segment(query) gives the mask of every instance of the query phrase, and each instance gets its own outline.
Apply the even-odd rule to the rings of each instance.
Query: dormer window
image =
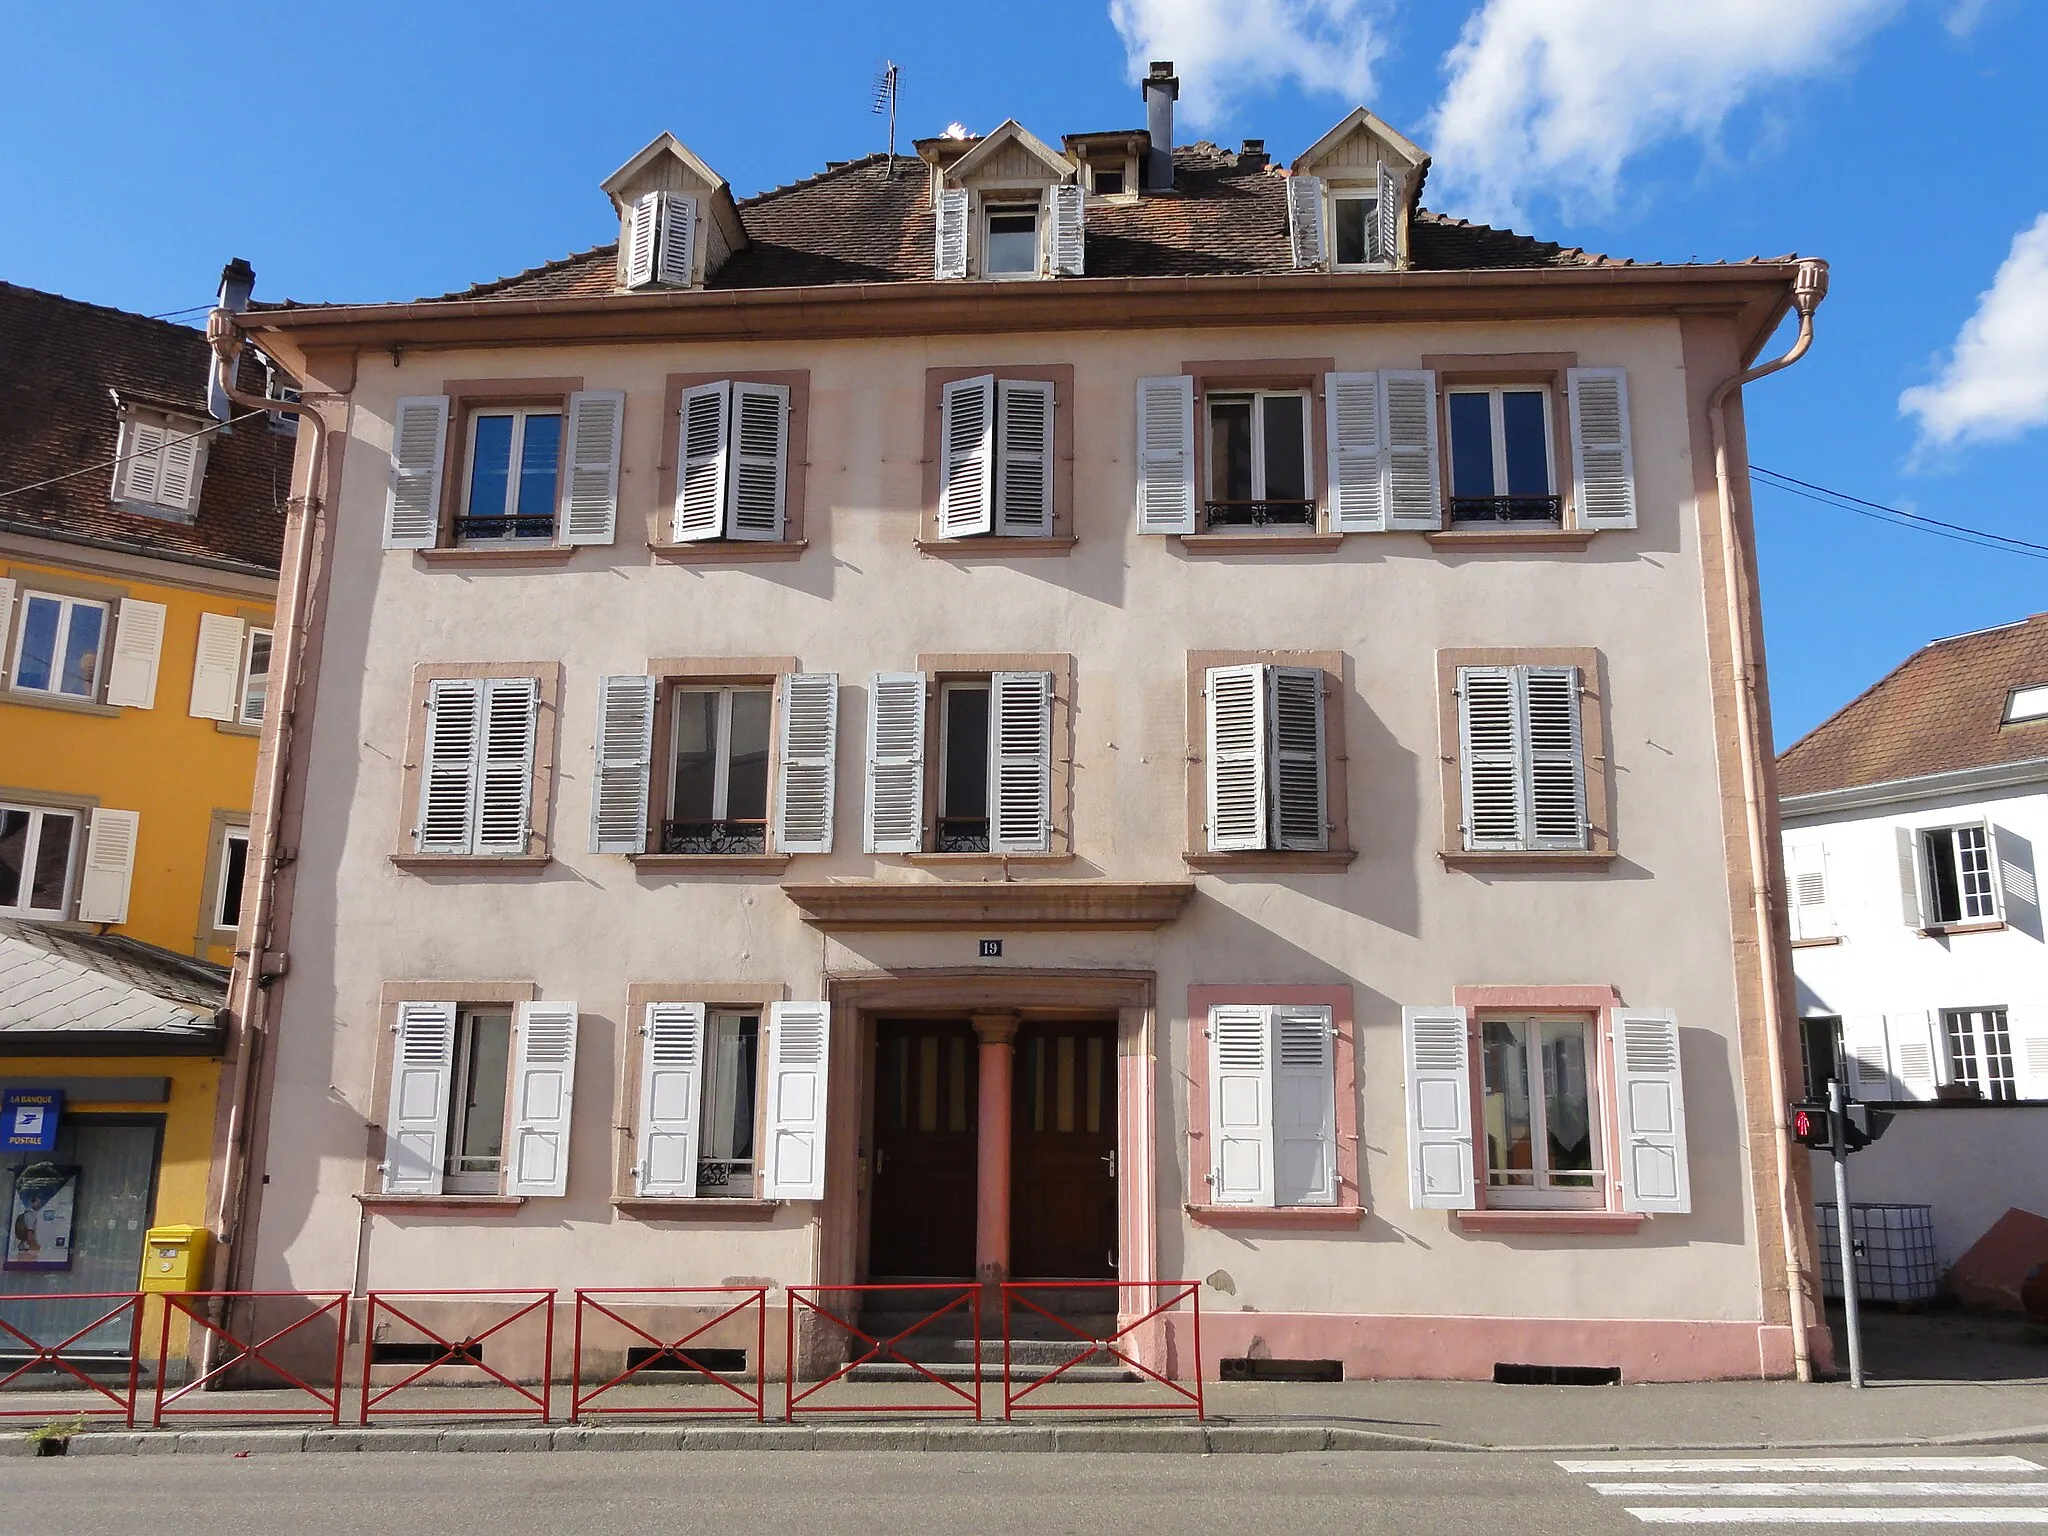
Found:
[[[1385,263],[1388,258],[1380,248],[1379,231],[1379,198],[1377,194],[1338,192],[1331,198],[1336,265],[1340,267],[1359,267]]]
[[[1039,269],[1038,208],[1037,204],[991,203],[986,207],[985,270],[989,277],[1035,276]]]
[[[208,422],[133,407],[125,409],[121,418],[112,499],[136,511],[189,522],[196,515],[204,463],[203,445]]]
[[[1099,196],[1117,196],[1122,194],[1126,187],[1125,170],[1096,169],[1092,174],[1093,191]]]
[[[658,191],[645,194],[634,202],[627,217],[625,235],[625,284],[628,288],[663,287],[688,287],[692,285],[696,206],[694,197]]]
[[[919,141],[919,152],[933,168],[934,277],[939,280],[974,278],[1005,280],[1083,275],[1086,190],[1075,162],[1048,147],[1013,122],[1007,122],[963,154],[952,155],[949,141]]]

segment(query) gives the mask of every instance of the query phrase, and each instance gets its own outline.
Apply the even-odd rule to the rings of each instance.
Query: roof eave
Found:
[[[1989,790],[2048,783],[2048,757],[1980,765],[1905,778],[1781,795],[1780,812],[1783,819],[1794,820],[1836,812],[1935,799]]]

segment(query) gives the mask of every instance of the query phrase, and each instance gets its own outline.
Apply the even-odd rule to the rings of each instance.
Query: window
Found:
[[[1561,524],[1561,501],[1557,491],[1550,428],[1551,403],[1548,390],[1540,387],[1454,387],[1447,391],[1451,455],[1451,516],[1453,524],[1479,522]]]
[[[984,275],[991,277],[1036,276],[1039,270],[1038,204],[990,203],[985,208]]]
[[[1590,846],[1581,713],[1581,671],[1576,666],[1526,665],[1460,667],[1457,672],[1463,793],[1462,847],[1467,850],[1575,850]]]
[[[222,843],[219,883],[215,898],[213,926],[218,930],[233,931],[239,928],[251,833],[245,828],[226,830]]]
[[[60,919],[68,915],[78,840],[79,816],[73,811],[0,804],[0,913],[19,918]]]
[[[1852,1097],[1858,1096],[1859,1083],[1847,1075],[1841,1047],[1841,1020],[1835,1016],[1808,1016],[1799,1020],[1806,1098],[1827,1100],[1829,1080],[1840,1077],[1846,1094]],[[1878,1077],[1883,1078],[1882,1044],[1880,1040]]]
[[[530,852],[533,837],[530,824],[532,806],[546,804],[545,792],[536,793],[536,740],[542,681],[536,677],[504,676],[437,678],[426,681],[424,741],[416,745],[421,763],[413,851],[420,855],[524,856]]]
[[[1052,780],[1054,677],[1050,671],[953,672],[949,667],[938,680],[934,827],[925,826],[926,696],[934,678],[924,673],[876,674],[870,685],[868,790],[866,851],[876,853],[1046,854],[1052,852]]]
[[[442,1190],[447,1193],[499,1193],[502,1185],[505,1162],[506,1106],[511,1052],[512,1016],[507,1009],[462,1010],[457,1019],[454,1088],[450,1100]]]
[[[1989,830],[1984,823],[1925,829],[1920,832],[1924,905],[1923,919],[1928,928],[1998,920]]]
[[[1834,929],[1830,911],[1824,846],[1815,842],[1786,847],[1785,854],[1791,936],[1796,941],[1807,942],[1833,937]]]
[[[12,686],[18,690],[86,700],[97,698],[101,659],[107,637],[110,610],[105,603],[31,591],[24,594]]]
[[[456,519],[455,534],[459,544],[498,543],[520,540],[552,541],[563,443],[563,415],[560,410],[492,409],[479,409],[470,416],[469,472],[463,509]]]
[[[1592,1020],[1581,1017],[1555,1017],[1483,1018],[1480,1026],[1483,1063],[1482,1111],[1489,1204],[1601,1205],[1605,1203],[1598,1102],[1593,1071],[1597,1056]]]
[[[2010,691],[2002,723],[2013,724],[2048,718],[2048,683],[2015,688]]]
[[[1951,1083],[1974,1090],[1978,1097],[1994,1101],[2010,1101],[2017,1097],[2014,1059],[2005,1008],[1964,1010],[1944,1010],[1941,1016],[1946,1038]]]
[[[264,371],[265,383],[264,394],[266,398],[296,407],[302,401],[302,392],[274,362],[258,353]],[[298,429],[298,413],[294,410],[272,410],[267,413],[268,430],[278,435],[296,437]]]
[[[1376,194],[1338,194],[1332,197],[1332,210],[1336,263],[1339,267],[1371,265],[1386,262],[1389,256],[1379,248],[1379,200]]]
[[[201,445],[211,424],[198,420],[164,416],[149,421],[131,410],[123,415],[118,443],[113,496],[116,501],[137,505],[155,512],[188,517],[197,506],[201,472]]]
[[[679,427],[680,470],[676,478],[673,536],[678,543],[722,539],[772,541],[785,538],[791,386],[747,381],[719,380],[684,389],[681,399]]]
[[[774,691],[766,687],[722,688],[680,687],[671,696],[673,727],[669,805],[662,831],[661,852],[675,854],[762,854],[767,849],[770,733]]]
[[[247,635],[238,718],[241,724],[261,725],[267,698],[273,631],[251,627]]]
[[[940,774],[936,848],[939,853],[989,851],[990,725],[990,687],[984,682],[950,682],[941,687],[940,738]]]
[[[939,465],[936,531],[944,539],[990,534],[1044,538],[1054,532],[1054,459],[1055,385],[1051,380],[1000,378],[987,374],[945,382],[941,387]]]
[[[1330,848],[1327,781],[1324,671],[1318,668],[1253,663],[1209,668],[1205,673],[1207,814],[1207,848],[1212,852],[1271,850],[1319,851]]]
[[[687,194],[654,191],[641,195],[625,209],[620,250],[622,284],[629,288],[691,286],[693,281],[697,199]]]
[[[1208,1025],[1210,1152],[1210,1199],[1217,1205],[1278,1206],[1336,1205],[1338,1198],[1337,1137],[1333,1015],[1330,1006],[1280,1005],[1218,1005],[1210,1008]]]
[[[1255,526],[1314,526],[1316,515],[1309,459],[1308,395],[1305,390],[1258,391],[1212,392],[1207,395],[1208,471],[1205,524],[1208,529]]]
[[[1095,169],[1092,174],[1092,189],[1099,196],[1114,196],[1122,194],[1125,189],[1125,170]]]

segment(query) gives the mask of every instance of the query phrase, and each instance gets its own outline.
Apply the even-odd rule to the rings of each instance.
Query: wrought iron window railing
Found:
[[[1451,519],[1453,523],[1505,523],[1561,525],[1561,498],[1556,495],[1513,495],[1511,496],[1453,497],[1451,503]]]
[[[459,516],[455,519],[454,530],[458,541],[496,541],[534,539],[545,540],[554,538],[555,518],[552,514],[528,515],[474,516]]]
[[[938,818],[936,851],[943,853],[976,853],[990,851],[990,823],[987,817],[954,817],[942,816]]]
[[[1314,500],[1257,499],[1246,501],[1206,501],[1203,510],[1204,531],[1227,529],[1277,527],[1314,527],[1316,518]]]
[[[697,1194],[702,1197],[751,1198],[755,1191],[752,1159],[742,1160],[700,1160],[697,1166]]]
[[[765,820],[721,820],[717,821],[666,821],[662,823],[661,852],[668,854],[746,855],[766,852],[767,826]]]

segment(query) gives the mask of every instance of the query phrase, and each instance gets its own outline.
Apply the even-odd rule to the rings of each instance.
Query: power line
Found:
[[[1926,516],[1861,498],[1753,464],[1752,473],[1764,478],[1763,483],[1785,493],[1895,527],[1907,528],[1976,547],[2048,561],[2048,546],[1965,525]]]
[[[171,319],[202,312],[210,311],[214,306],[210,304],[202,304],[168,312],[151,315],[145,318],[158,319]]]
[[[193,433],[167,437],[158,448],[139,450],[85,466],[45,480],[0,491],[0,500],[28,493],[86,474],[110,468],[143,456],[160,452],[172,442],[195,440],[242,421],[270,413],[260,410],[252,410],[223,422],[216,422]]]

